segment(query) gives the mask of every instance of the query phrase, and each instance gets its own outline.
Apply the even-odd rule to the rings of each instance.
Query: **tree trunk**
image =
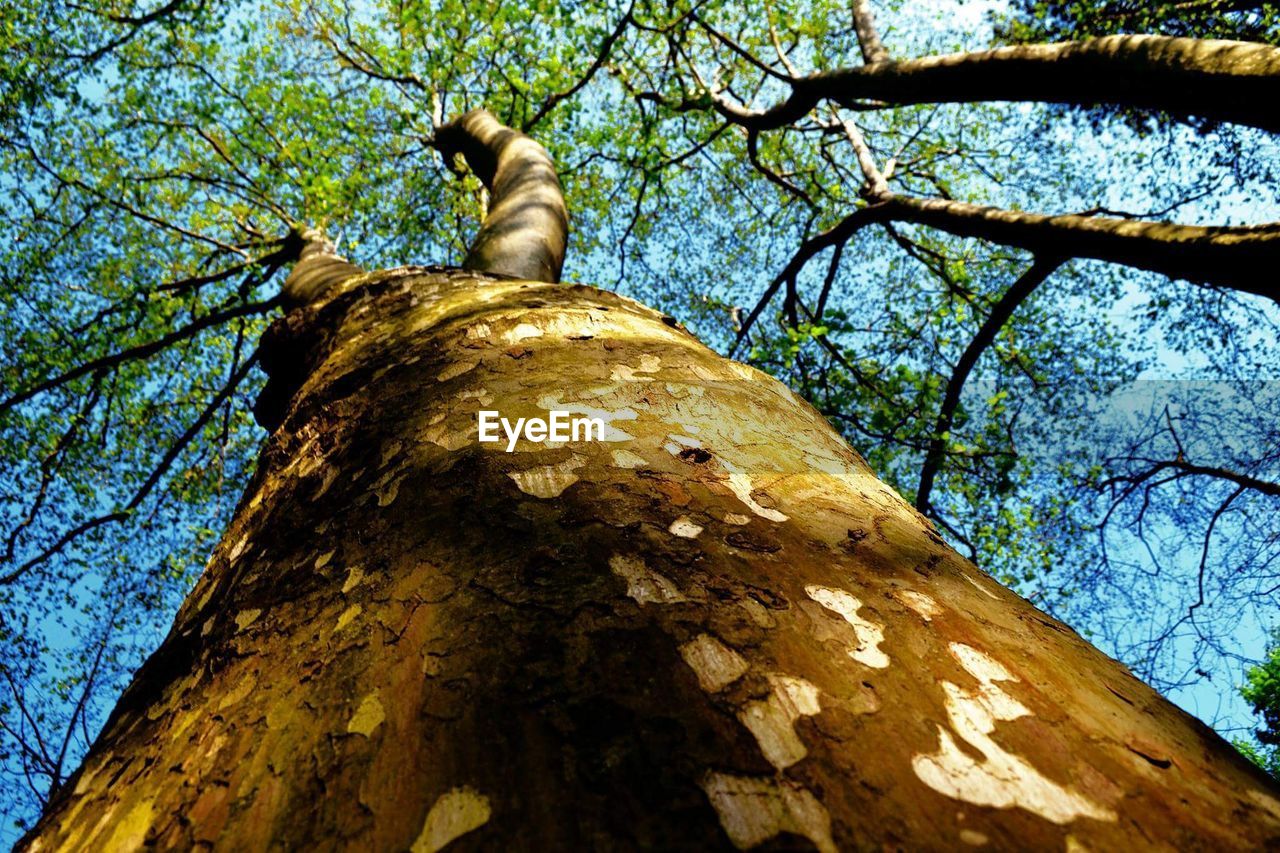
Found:
[[[271,387],[282,415],[233,522],[160,649],[139,672],[83,765],[24,843],[28,850],[169,848],[406,850],[471,849],[749,848],[768,843],[828,850],[873,848],[1255,849],[1280,843],[1278,790],[1208,728],[1181,712],[1070,630],[998,585],[947,547],[918,513],[881,483],[817,413],[772,378],[712,353],[670,318],[606,291],[445,269],[407,268],[353,276],[278,324],[263,347],[267,366],[292,359],[301,388]],[[516,419],[562,410],[607,421],[603,442],[478,444],[478,409]]]

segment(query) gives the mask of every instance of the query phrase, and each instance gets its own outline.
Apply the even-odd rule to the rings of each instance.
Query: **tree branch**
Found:
[[[459,152],[491,193],[487,215],[464,260],[463,268],[537,281],[559,282],[568,236],[568,215],[554,164],[544,148],[528,136],[502,124],[487,110],[474,110],[439,128],[432,143],[449,163]]]
[[[1180,458],[1156,463],[1140,474],[1111,477],[1099,484],[1099,488],[1112,488],[1121,483],[1128,483],[1136,486],[1150,480],[1164,471],[1178,471],[1172,479],[1179,479],[1184,476],[1209,476],[1233,483],[1243,489],[1250,489],[1269,496],[1280,497],[1280,483],[1263,480],[1223,468],[1190,463]]]
[[[1280,268],[1280,223],[1241,227],[1215,227],[1073,215],[1052,216],[999,209],[948,200],[914,198],[896,195],[873,207],[884,220],[915,223],[937,228],[959,236],[974,237],[1050,256],[1091,258],[1156,272],[1177,279],[1226,287],[1280,301],[1280,282],[1258,271]]]
[[[560,103],[574,95],[590,82],[593,77],[608,60],[614,45],[624,32],[628,24],[632,22],[633,3],[614,29],[602,41],[594,61],[580,79],[566,91],[554,93],[547,98],[535,114],[521,125],[521,129],[526,132],[530,130],[544,118]]]
[[[79,365],[58,376],[42,381],[27,389],[0,401],[0,414],[42,393],[99,370],[107,370],[125,362],[145,358],[177,342],[191,337],[206,329],[236,318],[270,311],[282,303],[281,297],[277,296],[262,302],[247,303],[198,318],[185,326],[154,340]]]
[[[876,220],[872,208],[860,208],[831,228],[804,241],[783,270],[769,285],[738,331],[734,342],[729,349],[728,356],[733,356],[762,312],[785,282],[794,285],[796,278],[810,259],[828,247],[844,245],[863,226]]]
[[[1280,130],[1280,100],[1273,96],[1280,73],[1280,49],[1266,44],[1144,35],[1119,35],[1066,43],[1009,46],[978,52],[889,61],[811,74],[793,82],[791,96],[768,110],[756,111],[718,100],[715,106],[725,117],[750,129],[770,130],[794,123],[825,99],[844,104],[872,100],[893,105],[1001,101],[1060,103],[1084,106],[1106,104],[1151,109]]]
[[[80,536],[98,527],[127,520],[160,481],[176,459],[205,426],[225,401],[229,399],[257,362],[257,353],[253,353],[232,375],[197,417],[169,448],[143,484],[123,508],[85,521],[65,533],[55,542],[39,554],[11,571],[0,577],[0,586],[12,584],[22,577],[32,568],[57,553]]]
[[[890,57],[880,40],[875,25],[873,13],[870,6],[869,0],[852,0],[852,16],[854,26],[864,61],[867,65],[889,61]]]
[[[982,354],[994,341],[997,335],[1016,310],[1061,263],[1058,259],[1038,259],[999,299],[963,353],[950,377],[922,468],[915,506],[922,514],[930,510],[929,498],[945,451],[946,440],[944,436],[951,429],[965,383]]]
[[[286,303],[292,306],[307,305],[321,298],[338,285],[352,276],[363,274],[364,270],[337,253],[336,246],[318,229],[304,227],[296,230],[291,236],[295,243],[299,243],[298,260],[282,286],[281,295]]]

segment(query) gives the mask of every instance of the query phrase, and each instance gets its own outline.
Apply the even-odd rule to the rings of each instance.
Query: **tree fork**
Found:
[[[81,767],[20,846],[26,849],[299,848],[432,851],[440,849],[749,848],[774,840],[806,841],[820,851],[888,846],[951,850],[960,842],[1006,849],[1257,848],[1280,842],[1280,790],[1214,733],[1167,702],[1066,627],[998,585],[950,549],[915,510],[881,483],[820,415],[771,377],[715,354],[662,314],[604,290],[457,270],[409,267],[341,277],[304,309],[328,328],[311,343],[309,372],[287,403],[233,521],[158,652],[140,669]],[[556,446],[522,441],[513,454],[475,441],[480,408],[522,418],[561,409],[607,420],[605,441]]]

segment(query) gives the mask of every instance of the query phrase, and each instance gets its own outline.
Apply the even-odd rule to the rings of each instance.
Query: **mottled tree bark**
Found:
[[[914,510],[881,483],[818,415],[772,378],[713,354],[664,316],[602,290],[409,268],[359,276],[301,312],[324,349],[275,432],[235,519],[161,649],[138,674],[83,768],[37,827],[29,849],[160,847],[434,849],[458,835],[458,849],[713,848],[803,837],[821,850],[877,847],[952,848],[961,842],[1036,848],[1257,848],[1280,840],[1280,802],[1263,778],[1211,731],[1176,709],[1065,627],[996,584],[946,546]],[[558,408],[606,418],[606,441],[555,446],[522,442],[513,454],[475,440],[478,408],[527,417]]]
[[[366,273],[332,256],[315,233],[285,291],[303,303],[271,328],[261,352],[271,378],[257,412],[273,431],[235,518],[160,649],[136,675],[83,765],[22,844],[26,850],[141,848],[437,850],[721,849],[779,845],[817,848],[1254,849],[1280,842],[1278,790],[1208,728],[1182,713],[1067,628],[1001,587],[946,546],[924,518],[883,484],[815,411],[766,374],[715,355],[669,317],[606,291],[465,270],[413,267]],[[608,422],[602,441],[502,444],[477,442],[477,412],[484,408],[514,419],[560,410]]]

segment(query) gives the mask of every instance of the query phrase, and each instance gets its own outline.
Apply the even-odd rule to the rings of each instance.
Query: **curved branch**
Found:
[[[616,26],[602,41],[594,61],[579,80],[565,91],[553,93],[543,103],[534,116],[522,123],[522,130],[527,132],[549,114],[558,104],[574,95],[587,85],[608,60],[614,45],[632,21],[633,2]]]
[[[930,507],[929,499],[945,449],[945,434],[951,429],[964,385],[981,355],[994,341],[997,335],[1016,310],[1061,263],[1059,259],[1038,259],[999,299],[961,356],[949,380],[922,469],[915,505],[920,512],[927,512]]]
[[[1280,48],[1255,43],[1146,35],[1119,35],[1066,43],[1007,46],[985,51],[891,61],[816,73],[794,82],[791,96],[766,111],[754,111],[717,100],[716,107],[727,118],[754,130],[774,129],[797,121],[825,98],[843,104],[870,99],[892,105],[1000,101],[1024,101],[1081,105],[1112,104],[1239,123],[1280,132],[1280,101],[1274,94],[1280,75]]]
[[[1139,485],[1148,481],[1164,471],[1176,471],[1175,480],[1185,476],[1207,476],[1233,483],[1243,489],[1247,489],[1271,496],[1280,497],[1280,483],[1264,480],[1224,468],[1190,463],[1180,458],[1158,462],[1144,472],[1134,475],[1121,475],[1109,478],[1099,484],[1099,488],[1112,488],[1121,483]]]
[[[464,260],[463,268],[536,281],[559,282],[568,236],[568,215],[554,164],[545,149],[527,135],[503,125],[487,110],[474,110],[439,128],[433,143],[449,163],[459,152],[491,193],[487,215]]]

